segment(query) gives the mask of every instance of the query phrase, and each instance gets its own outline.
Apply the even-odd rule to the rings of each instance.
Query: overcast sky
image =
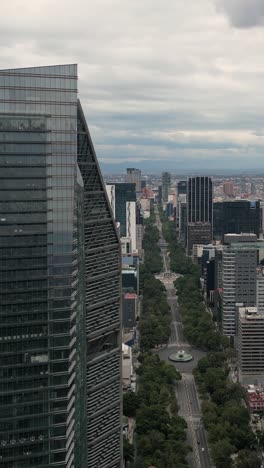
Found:
[[[130,164],[149,172],[168,168],[176,173],[195,170],[208,171],[230,169],[234,171],[258,170],[264,172],[264,0],[10,0],[1,2],[0,28],[0,46],[1,68],[20,67],[60,63],[79,63],[79,92],[99,160],[104,170],[118,171]]]

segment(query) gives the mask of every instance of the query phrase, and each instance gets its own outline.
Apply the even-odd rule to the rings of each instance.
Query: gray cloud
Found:
[[[232,167],[263,167],[264,141],[262,134],[264,115],[263,79],[264,75],[263,52],[263,37],[256,27],[249,32],[241,27],[233,29],[222,14],[228,14],[234,24],[247,26],[260,23],[263,16],[262,1],[250,0],[250,8],[246,9],[249,1],[222,0],[75,0],[38,0],[12,0],[1,5],[0,28],[0,52],[2,68],[33,66],[57,63],[78,63],[80,97],[96,148],[99,160],[105,166],[115,168],[133,162],[143,168],[149,165],[164,168],[190,167],[204,163],[204,168],[228,164]],[[215,8],[215,1],[220,8]]]
[[[225,12],[232,24],[234,26],[238,28],[249,28],[257,26],[264,24],[264,4],[263,0],[216,0],[218,8]]]

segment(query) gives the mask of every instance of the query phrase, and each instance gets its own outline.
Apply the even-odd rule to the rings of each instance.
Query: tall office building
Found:
[[[212,224],[213,220],[212,205],[213,191],[212,178],[205,176],[200,177],[191,177],[188,179],[187,194],[187,211],[188,209],[187,217],[188,221],[187,232],[187,247],[188,255],[192,255],[192,250],[194,243],[199,244],[207,244],[211,242],[212,238]]]
[[[256,243],[257,239],[256,234],[227,234],[224,238],[224,244],[222,265],[223,285],[223,298],[222,325],[223,333],[228,336],[235,336],[237,331],[236,312],[236,304],[239,303],[247,307],[252,307],[256,305],[256,279],[257,257],[257,247]]]
[[[211,240],[211,223],[200,222],[196,222],[194,223],[188,223],[187,230],[188,228],[187,248],[187,252],[190,257],[193,253],[193,249],[195,245],[206,245],[210,244]]]
[[[224,181],[223,184],[223,192],[226,197],[230,197],[230,198],[234,197],[234,185],[232,181]]]
[[[240,383],[249,384],[264,385],[264,315],[259,313],[256,307],[239,307],[238,310],[238,375]]]
[[[127,226],[128,204],[131,210],[132,202],[136,213],[136,187],[135,183],[115,183],[115,218],[120,224],[120,237],[127,237]]]
[[[183,180],[185,181],[179,181],[177,187],[177,191],[178,195],[183,195],[187,194],[187,181]]]
[[[213,193],[212,178],[205,176],[200,177],[191,177],[188,179],[187,202],[188,200],[188,222],[201,222],[212,223],[212,203]]]
[[[163,172],[162,175],[162,198],[163,202],[167,202],[168,200],[168,195],[171,188],[171,174],[168,172]]]
[[[178,220],[178,239],[181,244],[185,247],[187,243],[187,208],[186,195],[179,195],[178,198],[177,212]]]
[[[256,196],[257,192],[257,190],[256,186],[252,181],[251,186],[251,194],[252,196]]]
[[[263,271],[262,271],[257,274],[256,293],[257,294],[256,303],[257,309],[259,314],[264,314],[264,276]]]
[[[120,301],[120,246],[93,146],[77,94],[77,65],[66,65],[0,71],[0,325],[0,440],[1,452],[0,465],[6,468],[40,467],[79,468],[87,467],[116,468],[121,466],[121,392]]]
[[[218,202],[213,203],[213,234],[215,239],[218,240],[224,241],[224,235],[230,233],[234,233],[238,234],[243,233],[254,233],[259,238],[262,228],[262,213],[259,201],[239,200],[234,200],[230,201]]]
[[[126,182],[129,183],[135,183],[136,185],[136,192],[141,192],[142,188],[141,179],[141,172],[139,169],[133,168],[127,168]]]

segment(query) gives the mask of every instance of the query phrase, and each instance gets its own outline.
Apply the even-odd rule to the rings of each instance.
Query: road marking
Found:
[[[192,412],[189,394],[187,385],[186,380],[184,375],[182,375],[182,379],[184,384],[188,407],[189,415],[189,419],[191,430],[195,455],[196,461],[198,463],[197,467],[200,468],[202,468],[201,465],[198,447],[193,421]]]

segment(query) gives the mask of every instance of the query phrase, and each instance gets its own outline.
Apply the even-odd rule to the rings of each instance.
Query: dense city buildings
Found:
[[[85,467],[116,468],[121,466],[121,355],[120,332],[120,249],[118,237],[87,125],[77,94],[77,65],[65,65],[0,71],[1,98],[0,105],[0,198],[1,209],[0,244],[0,352],[1,371],[0,388],[0,424],[1,466],[7,468],[40,467],[81,468]]]
[[[213,213],[212,209],[213,203],[213,189],[212,178],[205,176],[201,177],[191,177],[188,179],[187,194],[187,249],[188,255],[192,255],[193,244],[199,244],[210,243],[212,239],[212,231]]]
[[[141,192],[142,188],[141,173],[142,172],[138,169],[134,168],[127,168],[126,182],[129,183],[135,183],[136,185],[136,192]]]
[[[260,314],[257,309],[257,307],[238,307],[238,364],[239,382],[246,384],[264,384],[264,314]]]
[[[256,304],[256,279],[257,257],[257,247],[256,243],[257,239],[256,234],[226,234],[224,238],[224,243],[222,267],[223,300],[222,321],[222,329],[224,334],[228,336],[235,336],[237,331],[236,320],[236,304],[239,303],[247,307],[254,307]]]
[[[213,229],[214,239],[224,241],[224,235],[230,233],[240,234],[241,233],[255,233],[258,239],[263,228],[261,227],[262,221],[262,213],[259,201],[241,200],[233,200],[213,203]]]
[[[171,187],[171,174],[168,172],[163,172],[162,175],[162,200],[163,202],[167,202],[168,201],[168,197]]]

